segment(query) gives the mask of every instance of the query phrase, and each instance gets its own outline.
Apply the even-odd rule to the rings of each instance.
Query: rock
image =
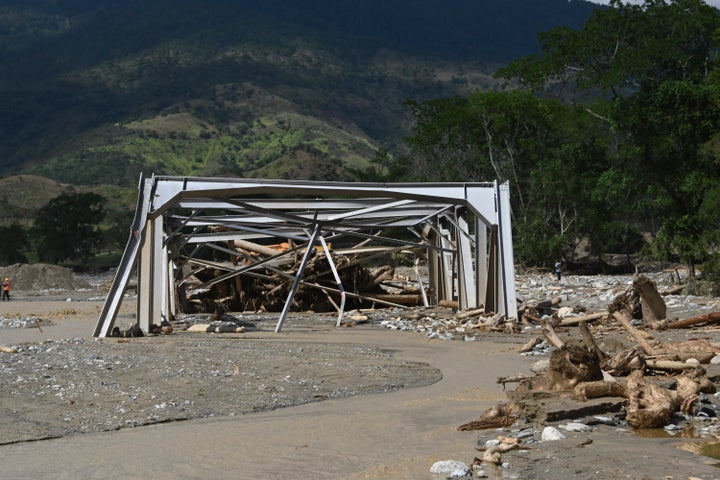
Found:
[[[536,374],[539,374],[547,370],[549,366],[550,360],[548,359],[544,359],[535,362],[529,366],[530,371]]]
[[[578,422],[571,422],[567,424],[561,425],[560,426],[561,429],[571,432],[587,432],[592,431],[592,427],[582,423]]]
[[[566,438],[564,434],[554,427],[548,426],[543,429],[541,436],[541,441],[554,441],[561,440]]]
[[[451,478],[454,477],[462,477],[466,475],[469,469],[468,465],[462,462],[454,460],[447,460],[443,461],[439,461],[433,464],[429,471],[432,473],[447,475]]]

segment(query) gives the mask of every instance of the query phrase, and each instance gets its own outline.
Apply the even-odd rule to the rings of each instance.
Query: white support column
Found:
[[[149,317],[151,310],[152,299],[153,295],[152,288],[152,261],[153,253],[152,230],[153,220],[148,220],[142,231],[142,237],[140,250],[137,261],[137,314],[136,316],[139,327],[145,331],[150,322]]]
[[[164,232],[161,228],[161,253],[162,251],[160,269],[162,280],[162,295],[160,307],[160,313],[158,317],[156,317],[154,323],[158,325],[161,325],[163,319],[169,319],[170,315],[172,296],[172,291],[170,277],[172,274],[172,266],[170,262],[167,249],[163,241]]]
[[[163,258],[165,258],[162,242],[162,232],[163,217],[159,216],[154,219],[147,221],[138,264],[138,288],[137,317],[138,325],[146,334],[149,330],[151,324],[155,323],[159,324],[161,316],[166,283],[163,271]]]
[[[282,325],[287,315],[304,273],[304,270],[311,255],[314,250],[314,246],[317,239],[321,232],[321,228],[319,223],[317,223],[313,232],[307,244],[306,249],[287,298],[283,310],[276,326],[275,333],[279,333],[281,331]]]
[[[462,311],[471,308],[477,308],[478,304],[476,290],[476,286],[477,274],[474,270],[472,255],[471,243],[469,237],[468,224],[466,220],[462,215],[457,218],[458,230],[456,233],[456,245],[458,256],[458,273],[459,299],[459,306]]]
[[[319,236],[319,240],[327,259],[340,293],[341,300],[340,305],[338,308],[338,317],[336,323],[337,327],[341,326],[346,300],[346,293],[342,284],[342,282],[327,244],[323,236]]]
[[[456,292],[454,278],[453,253],[446,250],[453,250],[452,245],[449,237],[450,231],[441,228],[438,224],[439,240],[439,246],[443,249],[440,254],[441,264],[440,272],[443,285],[443,293],[439,300],[453,300],[455,292]]]
[[[499,293],[499,299],[501,311],[505,314],[507,319],[513,318],[517,319],[517,302],[516,293],[514,288],[515,282],[514,256],[512,242],[510,203],[509,183],[505,182],[497,187],[498,207],[498,224],[499,266],[500,268],[498,286],[502,289]]]
[[[168,266],[168,270],[166,276],[166,280],[168,283],[168,303],[166,311],[165,309],[165,314],[168,321],[175,318],[177,313],[177,297],[175,285],[175,272],[179,267],[170,259],[167,264]]]
[[[441,254],[436,248],[429,248],[427,251],[429,294],[429,305],[433,306],[437,306],[443,294],[443,283],[441,280]],[[427,241],[429,242],[434,246],[439,246],[439,241],[436,229],[429,229]],[[433,226],[437,227],[435,222]]]
[[[487,225],[480,219],[476,217],[476,230],[475,235],[476,239],[475,258],[476,292],[478,303],[485,303],[485,296],[487,291],[488,279]]]

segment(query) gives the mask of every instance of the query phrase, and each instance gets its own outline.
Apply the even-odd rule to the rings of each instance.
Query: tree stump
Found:
[[[556,350],[551,354],[546,387],[549,390],[572,390],[578,384],[584,382],[590,382],[602,380],[603,376],[600,366],[600,361],[596,353],[582,346],[576,345],[565,345],[563,348]]]

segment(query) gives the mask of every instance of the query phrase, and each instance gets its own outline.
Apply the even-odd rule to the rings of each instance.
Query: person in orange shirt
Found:
[[[10,299],[10,294],[9,296],[10,290],[10,282],[9,278],[5,278],[2,284],[2,300],[5,301],[5,300],[9,301]]]

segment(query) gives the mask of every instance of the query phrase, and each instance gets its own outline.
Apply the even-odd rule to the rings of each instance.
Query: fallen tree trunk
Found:
[[[485,311],[484,307],[478,309],[470,310],[459,313],[456,316],[457,319],[461,320],[472,317],[477,316],[484,315]]]
[[[713,312],[708,314],[698,316],[682,320],[678,320],[667,324],[667,328],[672,329],[678,329],[691,327],[696,325],[717,323],[720,322],[720,312]]]
[[[542,325],[542,332],[545,337],[551,345],[558,349],[562,349],[565,344],[558,336],[551,324],[546,320],[541,321]]]
[[[506,440],[501,438],[499,444],[486,449],[483,454],[482,462],[488,464],[498,465],[502,463],[502,453],[504,453],[520,448],[519,439],[512,439],[508,438]]]
[[[519,350],[519,353],[524,353],[532,351],[534,347],[542,343],[542,338],[540,337],[534,337],[523,345]]]
[[[646,384],[642,372],[634,371],[629,375],[627,384],[628,396],[628,403],[626,419],[629,425],[635,428],[660,428],[666,425],[676,410],[676,400],[669,390],[664,389],[654,384]]]
[[[218,322],[214,324],[202,323],[194,324],[187,328],[186,332],[197,333],[243,333],[247,330],[245,327],[231,322]]]
[[[513,424],[518,416],[518,411],[517,406],[512,402],[500,404],[492,407],[484,412],[479,419],[469,422],[458,427],[458,431],[465,431],[506,427]]]
[[[567,317],[561,320],[559,324],[561,326],[570,326],[577,325],[584,321],[588,322],[604,318],[610,315],[608,311],[602,311],[594,313],[581,316],[573,317]]]
[[[587,382],[579,384],[573,389],[573,396],[580,401],[585,401],[589,399],[611,396],[616,397],[627,397],[627,390],[624,384],[612,381],[596,381],[592,382]]]
[[[595,353],[597,358],[601,361],[608,357],[597,345],[593,336],[588,327],[587,322],[584,321],[579,324],[579,330],[583,338],[585,344],[589,349]]]
[[[627,381],[628,403],[626,419],[629,425],[635,428],[659,428],[666,425],[675,412],[680,411],[687,414],[691,412],[698,399],[698,393],[702,391],[706,383],[704,378],[696,380],[686,375],[677,376],[676,390],[669,390],[650,383],[646,383],[642,373],[634,370],[629,376]]]
[[[654,356],[655,354],[654,348],[648,343],[640,332],[632,326],[630,321],[632,317],[629,308],[625,308],[621,310],[613,313],[613,317],[620,322],[620,323],[647,355]]]
[[[647,366],[652,369],[677,373],[694,370],[698,370],[702,374],[706,373],[700,366],[689,363],[679,361],[665,360],[646,359]]]

